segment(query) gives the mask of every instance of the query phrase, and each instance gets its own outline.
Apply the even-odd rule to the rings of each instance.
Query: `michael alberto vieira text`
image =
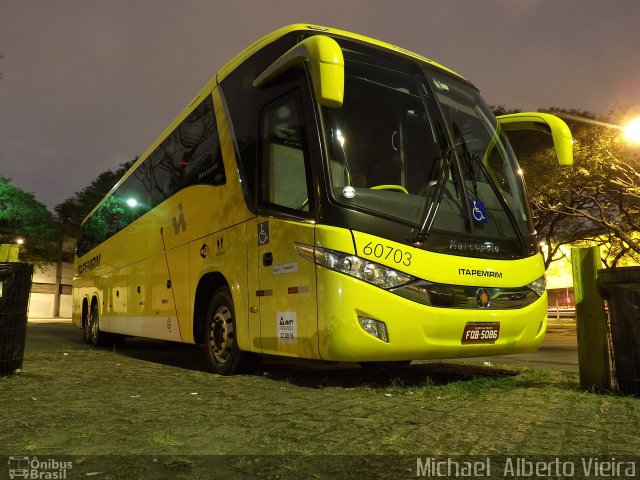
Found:
[[[563,460],[559,458],[531,459],[524,457],[502,457],[494,459],[493,474],[501,474],[506,478],[571,478],[575,476],[582,478],[636,478],[636,461],[619,460],[614,457],[603,459],[596,457],[573,458],[569,460]],[[490,457],[478,460],[458,460],[450,458],[441,458],[431,457],[423,458],[417,457],[416,477],[425,477],[474,478],[491,476],[492,468]]]

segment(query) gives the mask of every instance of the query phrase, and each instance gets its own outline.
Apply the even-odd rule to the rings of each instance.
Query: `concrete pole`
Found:
[[[581,388],[598,391],[610,391],[611,385],[606,318],[604,304],[599,292],[597,284],[597,270],[601,267],[600,248],[596,246],[587,248],[571,248],[571,255],[575,296],[576,324],[578,347],[579,367]]]
[[[55,291],[54,297],[53,314],[53,318],[59,318],[60,316],[61,285],[62,279],[62,256],[63,240],[63,236],[61,233],[58,245],[57,259],[56,266]]]

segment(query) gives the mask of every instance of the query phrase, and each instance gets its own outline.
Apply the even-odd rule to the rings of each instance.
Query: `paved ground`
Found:
[[[577,340],[575,326],[575,322],[559,322],[551,321],[545,339],[541,347],[537,352],[494,357],[484,357],[472,359],[461,359],[462,363],[483,364],[487,362],[500,366],[508,365],[512,366],[538,368],[570,372],[578,372],[578,363]]]
[[[552,321],[543,344],[538,352],[503,356],[453,360],[456,362],[480,365],[512,366],[538,368],[570,372],[578,372],[577,342],[574,323]],[[191,346],[169,342],[137,338],[130,338],[118,349],[121,354],[133,358],[194,370],[203,369],[202,352]],[[37,351],[51,348],[55,343],[61,348],[67,347],[83,348],[80,330],[75,328],[68,319],[30,319],[27,340],[27,351]],[[281,364],[282,361],[275,359],[267,359],[266,364]],[[293,361],[301,366],[308,366],[308,362]]]

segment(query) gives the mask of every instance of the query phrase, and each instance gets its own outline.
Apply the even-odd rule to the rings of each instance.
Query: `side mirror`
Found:
[[[516,130],[541,130],[550,131],[554,144],[558,160],[559,166],[569,166],[573,164],[573,140],[569,128],[563,120],[554,115],[544,113],[530,112],[520,113],[502,115],[497,117],[498,124],[503,131]]]
[[[263,71],[253,82],[253,87],[260,87],[289,69],[305,61],[309,61],[315,98],[322,105],[337,108],[342,106],[344,90],[344,61],[341,48],[335,40],[323,35],[315,35],[304,40],[293,47]]]

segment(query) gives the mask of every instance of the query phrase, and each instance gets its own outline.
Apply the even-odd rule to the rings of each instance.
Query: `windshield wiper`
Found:
[[[510,207],[501,192],[491,179],[491,177],[484,164],[478,155],[472,154],[469,150],[466,142],[456,122],[452,122],[453,128],[461,143],[464,159],[468,166],[475,195],[477,200],[479,200],[478,195],[474,164],[477,164],[487,180],[489,185],[505,213],[511,224],[517,239],[523,250],[526,251],[526,242],[515,217]]]
[[[454,150],[448,147],[444,152],[443,156],[444,160],[443,165],[440,170],[440,175],[435,187],[436,189],[427,207],[421,224],[412,237],[407,240],[414,244],[420,244],[426,239],[433,225],[438,207],[443,196],[454,156]]]
[[[463,135],[456,122],[452,122],[453,132],[458,138],[462,147],[463,153],[463,159],[465,160],[473,187],[476,198],[478,198],[477,184],[476,177],[476,173],[474,165],[474,160],[479,160],[479,158],[474,158],[474,154],[469,151],[468,147]]]

